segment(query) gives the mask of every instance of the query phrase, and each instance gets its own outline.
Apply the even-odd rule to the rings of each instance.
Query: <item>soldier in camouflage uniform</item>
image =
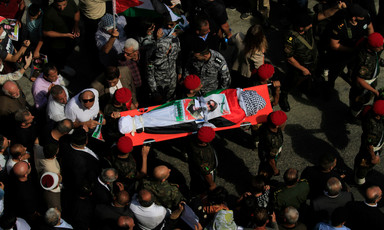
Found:
[[[192,138],[190,142],[189,155],[188,154],[190,175],[191,177],[190,190],[195,193],[200,194],[209,190],[212,190],[216,188],[215,177],[215,173],[217,165],[217,159],[216,154],[214,149],[210,143],[215,136],[215,131],[210,127],[203,127],[199,129],[197,137]]]
[[[361,138],[361,146],[358,154],[356,155],[354,164],[355,178],[356,183],[360,185],[365,183],[365,178],[367,174],[374,166],[380,162],[380,155],[382,147],[384,143],[384,125],[383,121],[384,111],[384,100],[379,100],[374,103],[372,108],[364,115],[362,125],[363,132]]]
[[[376,80],[380,72],[380,65],[379,67],[380,58],[383,48],[383,37],[378,33],[372,33],[368,38],[366,42],[360,50],[359,52],[357,64],[353,73],[353,78],[352,85],[349,96],[352,115],[357,116],[360,112],[364,104],[368,103],[372,98],[374,96],[379,96],[379,91],[375,89],[377,82]]]
[[[276,176],[280,174],[280,171],[277,167],[277,160],[280,156],[282,150],[283,140],[283,134],[282,132],[286,122],[287,118],[286,114],[282,111],[276,111],[269,114],[267,122],[262,125],[258,131],[259,136],[258,155],[259,153],[260,163],[259,172],[267,173],[268,177],[274,175]]]
[[[143,146],[141,151],[142,159],[142,164],[140,172],[137,171],[137,167],[136,162],[132,154],[133,145],[131,139],[128,137],[124,136],[119,139],[117,143],[117,147],[112,150],[111,164],[113,168],[115,168],[118,172],[119,177],[118,180],[123,183],[123,184],[127,189],[129,191],[134,188],[134,185],[137,180],[147,175],[147,158],[150,150],[150,146]]]
[[[285,185],[284,187],[274,192],[274,203],[275,211],[278,212],[284,210],[286,207],[291,206],[302,212],[303,205],[305,205],[310,189],[309,185],[307,181],[303,179],[299,180],[299,172],[295,169],[291,168],[286,170],[283,177]]]
[[[178,78],[180,78],[181,70],[177,68],[177,64],[176,62],[178,55],[181,50],[179,40],[175,32],[166,36],[165,37],[161,29],[159,29],[157,34],[158,38],[157,43],[156,41],[155,49],[151,57],[147,66],[148,78],[148,82],[153,99],[155,104],[161,104],[170,100],[174,99],[175,92]]]
[[[284,51],[288,65],[288,72],[282,84],[282,92],[280,98],[280,106],[283,111],[288,112],[290,108],[287,98],[289,91],[293,88],[306,83],[305,89],[309,92],[315,74],[315,70],[317,59],[317,49],[316,47],[312,29],[312,19],[308,14],[303,14],[298,16],[294,24],[294,30],[290,30],[284,44]]]
[[[219,52],[209,49],[208,48],[204,41],[196,40],[193,49],[193,60],[188,63],[185,70],[185,76],[192,74],[199,76],[202,85],[203,85],[200,91],[204,94],[213,90],[220,89],[225,89],[229,87],[231,80],[230,73],[226,62],[223,56]]]
[[[161,205],[172,210],[178,209],[179,202],[185,199],[179,190],[178,185],[169,183],[167,179],[168,179],[171,170],[162,164],[161,166],[157,166],[154,170],[154,179],[144,179],[140,187],[141,189],[145,189],[149,191],[153,194],[153,199],[156,204]]]

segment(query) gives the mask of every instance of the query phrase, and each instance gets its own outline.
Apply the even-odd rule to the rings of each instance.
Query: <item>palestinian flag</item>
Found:
[[[151,2],[151,0],[114,0],[116,5],[116,13],[120,15],[123,15],[129,17],[148,17],[155,18],[160,16],[160,14],[156,12]]]

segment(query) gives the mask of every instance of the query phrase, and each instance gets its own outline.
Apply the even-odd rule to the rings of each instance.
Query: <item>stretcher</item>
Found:
[[[219,127],[215,128],[215,131],[219,131],[224,130],[238,128],[240,127],[253,125],[261,123],[266,122],[268,114],[272,112],[272,108],[271,104],[267,85],[262,85],[242,89],[245,90],[251,90],[255,91],[262,97],[263,97],[266,103],[265,107],[252,116],[246,116],[239,122],[234,125],[223,127]],[[133,135],[130,133],[126,133],[125,135],[131,138],[134,146],[146,144],[179,138],[194,134],[195,132],[189,132],[173,134],[158,134],[142,132],[138,134],[138,132]],[[127,116],[132,116],[130,117],[141,115],[150,111],[160,106],[160,105],[156,106],[152,106],[147,108],[141,108],[136,110],[132,110],[121,112],[120,114],[122,117]]]

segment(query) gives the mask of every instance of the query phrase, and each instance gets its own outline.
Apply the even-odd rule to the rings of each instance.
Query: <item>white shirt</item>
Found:
[[[65,107],[65,116],[69,119],[71,119],[74,123],[77,119],[77,121],[82,122],[86,122],[95,118],[96,118],[99,112],[99,94],[97,90],[92,88],[87,88],[89,89],[85,89],[71,99]],[[79,99],[79,95],[85,91],[92,91],[95,97],[94,103],[92,107],[90,109],[86,109],[82,104]]]
[[[167,215],[171,214],[170,213],[167,209],[162,206],[157,205],[154,203],[150,206],[148,207],[144,207],[140,205],[137,198],[137,194],[135,194],[130,205],[130,208],[134,214],[135,217],[138,221],[138,225],[141,229],[145,230],[149,230],[153,229],[161,223]]]
[[[67,229],[73,229],[73,227],[68,223],[64,220],[62,219],[60,219],[60,225],[54,226],[57,227]]]
[[[63,104],[58,102],[53,99],[52,95],[50,95],[48,100],[47,107],[47,112],[48,118],[56,122],[60,121],[67,118],[65,115],[65,108],[66,104]],[[67,98],[67,102],[70,100],[69,95],[67,90],[63,85],[62,87],[66,94]]]
[[[76,150],[85,152],[89,154],[98,160],[99,160],[99,158],[92,150],[85,146],[84,149],[75,148],[71,145],[72,148]]]

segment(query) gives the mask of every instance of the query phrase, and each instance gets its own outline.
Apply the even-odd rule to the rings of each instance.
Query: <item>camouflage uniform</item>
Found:
[[[277,165],[277,160],[280,156],[281,149],[283,144],[283,134],[281,128],[278,128],[278,132],[276,133],[271,131],[269,128],[267,123],[264,123],[260,128],[258,131],[259,139],[258,152],[260,160],[260,165],[259,170],[265,169],[270,175],[273,175],[273,171],[271,167],[268,162],[270,159],[274,159]]]
[[[294,207],[300,211],[301,206],[306,203],[310,189],[308,182],[304,179],[302,179],[298,181],[298,182],[295,186],[291,187],[284,187],[274,192],[274,202],[275,210],[281,211],[285,208],[289,206],[293,206]]]
[[[195,137],[190,143],[189,162],[189,167],[191,179],[191,183],[190,185],[191,191],[195,192],[199,194],[208,190],[209,186],[204,177],[207,175],[212,174],[214,175],[217,165],[215,150],[213,148],[209,142],[206,146],[199,146]]]
[[[190,61],[186,68],[185,72],[185,76],[192,74],[194,74],[200,77],[201,83],[203,86],[200,91],[204,94],[213,90],[220,89],[225,89],[229,87],[231,79],[229,70],[226,62],[223,56],[218,52],[213,50],[209,50],[211,54],[211,58],[207,62],[201,61],[196,60]]]
[[[369,17],[365,17],[363,21],[357,20],[357,25],[353,26],[348,20],[342,20],[332,26],[332,30],[330,34],[330,39],[338,40],[341,45],[352,48],[356,47],[356,46],[360,39],[367,35],[368,31],[368,26],[370,23]],[[328,54],[329,68],[329,74],[328,78],[332,88],[336,79],[347,65],[350,67],[354,65],[357,55],[356,53],[346,52],[333,50],[331,49]]]
[[[284,51],[286,58],[294,57],[298,62],[298,63],[306,68],[313,74],[315,70],[317,59],[317,49],[313,35],[313,31],[312,28],[301,35],[296,32],[291,30],[286,37],[284,47]],[[296,78],[299,77],[304,77],[301,71],[289,64],[288,65],[292,74],[294,74]],[[299,36],[305,39],[305,40],[311,48],[307,47],[298,37]]]
[[[142,182],[141,188],[149,191],[152,193],[154,202],[159,205],[161,205],[172,210],[175,210],[178,206],[180,202],[181,201],[186,199],[183,196],[180,192],[177,184],[172,184],[167,181],[167,180],[163,182],[153,180],[145,179]]]
[[[176,62],[179,53],[181,49],[179,39],[172,35],[158,39],[155,49],[150,59],[147,67],[148,77],[148,83],[153,96],[161,96],[164,102],[173,99],[176,87],[177,81],[177,72],[181,73],[181,70],[178,70]]]
[[[137,167],[136,162],[132,154],[133,153],[130,153],[127,158],[120,158],[116,156],[116,154],[113,155],[111,159],[111,163],[113,168],[114,168],[118,171],[118,175],[119,175],[118,181],[122,182],[126,188],[131,189],[134,185],[136,181],[137,171]]]
[[[376,52],[368,50],[365,46],[359,51],[357,63],[355,67],[354,76],[350,93],[349,97],[350,101],[350,106],[352,111],[356,112],[360,111],[364,104],[368,103],[375,95],[370,91],[364,88],[359,84],[357,84],[357,78],[361,78],[363,79],[374,88],[376,87],[377,83],[376,79],[380,72],[380,68],[379,63],[381,52]]]
[[[366,174],[375,166],[371,163],[371,159],[372,160],[370,151],[369,149],[372,145],[374,148],[375,155],[380,155],[384,141],[384,124],[382,119],[377,120],[375,117],[376,115],[371,109],[363,118],[362,126],[363,132],[361,138],[361,146],[359,152],[355,158],[354,166],[356,177],[360,179],[365,178]]]

